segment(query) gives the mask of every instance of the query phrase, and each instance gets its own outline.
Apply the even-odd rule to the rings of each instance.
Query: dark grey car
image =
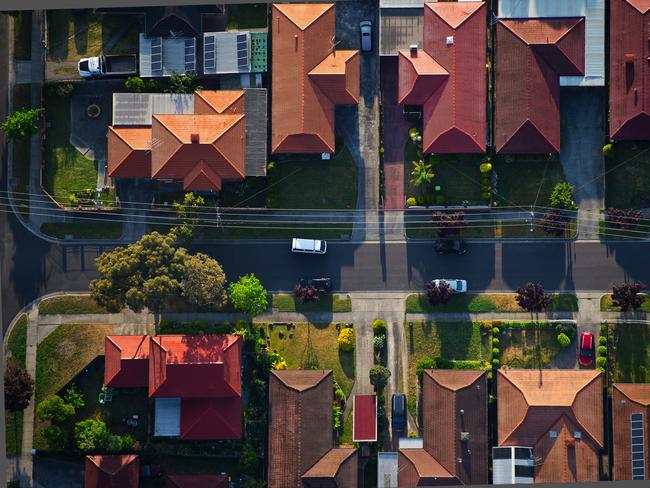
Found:
[[[397,393],[392,396],[391,408],[391,412],[392,432],[405,432],[407,427],[406,406],[406,399],[405,394]]]

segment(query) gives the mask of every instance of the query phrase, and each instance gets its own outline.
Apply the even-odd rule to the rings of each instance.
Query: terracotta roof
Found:
[[[399,72],[398,89],[398,102],[402,104],[408,104],[423,105],[433,94],[437,90],[449,79],[449,73],[443,67],[424,51],[398,51],[398,68]]]
[[[400,449],[398,455],[398,481],[399,487],[430,486],[434,484],[454,484],[455,477],[450,473],[433,457],[424,448],[413,448],[409,449]]]
[[[269,29],[272,39],[272,149],[273,153],[308,153],[335,152],[334,127],[334,104],[339,103],[357,103],[359,95],[359,57],[356,51],[340,51],[333,55],[331,42],[335,33],[335,4],[273,4],[271,25]]]
[[[622,480],[632,480],[632,454],[631,431],[631,414],[642,414],[643,424],[643,436],[645,468],[645,479],[650,479],[650,421],[650,384],[632,384],[614,383],[612,393],[613,454],[613,479],[617,481]]]
[[[85,488],[137,488],[139,483],[139,456],[132,454],[127,455],[104,455],[86,456],[85,467]]]
[[[546,18],[542,19],[501,19],[497,24],[496,41],[495,90],[496,94],[495,144],[498,153],[540,153],[559,152],[560,147],[559,110],[559,76],[584,75],[585,25],[584,18]]]
[[[598,481],[598,452],[604,445],[602,384],[602,376],[598,371],[580,370],[534,370],[500,369],[498,373],[498,446],[533,446],[534,456],[542,459],[535,473],[535,482]]]
[[[194,114],[198,115],[209,114],[244,114],[244,90],[200,90],[194,92]]]
[[[340,470],[348,461],[353,461],[356,466],[356,448],[334,448],[329,451],[314,465],[301,476],[304,484],[307,478],[318,479],[337,478]],[[306,484],[309,484],[308,480]]]
[[[146,336],[106,336],[105,341],[105,362],[104,385],[111,387],[146,387],[148,382],[148,360],[149,344]]]
[[[218,475],[206,474],[204,475],[168,475],[166,479],[166,488],[229,488],[229,483],[228,476],[224,475]]]
[[[615,140],[650,140],[650,67],[648,61],[650,57],[650,0],[611,0],[610,25],[610,137]]]
[[[151,173],[151,158],[150,154],[151,146],[151,131],[149,127],[115,127],[109,126],[107,138],[107,145],[108,151],[107,155],[108,173],[109,177],[138,178],[142,178],[149,177]]]
[[[181,440],[208,440],[217,439],[221,440],[242,438],[242,405],[241,396],[235,396],[231,398],[181,398],[180,436]]]
[[[376,395],[354,395],[353,400],[353,442],[377,442],[377,399]]]

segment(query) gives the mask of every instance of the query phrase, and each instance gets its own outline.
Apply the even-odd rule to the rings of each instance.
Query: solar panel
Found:
[[[643,413],[635,413],[631,415],[631,427],[632,467],[632,480],[645,480],[645,464],[644,441],[644,436]]]
[[[248,67],[249,52],[248,47],[248,39],[246,34],[239,34],[236,36],[237,56],[237,65],[239,69]]]
[[[216,73],[216,60],[215,49],[216,37],[213,35],[204,35],[204,73]]]
[[[162,59],[162,38],[157,37],[151,39],[151,72],[152,76],[162,76],[163,72]]]
[[[185,72],[192,72],[196,71],[195,42],[195,38],[185,38]]]

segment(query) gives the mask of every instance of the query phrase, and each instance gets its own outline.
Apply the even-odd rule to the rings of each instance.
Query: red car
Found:
[[[586,332],[580,334],[578,346],[578,358],[580,366],[589,366],[593,363],[595,355],[595,339],[593,334]]]

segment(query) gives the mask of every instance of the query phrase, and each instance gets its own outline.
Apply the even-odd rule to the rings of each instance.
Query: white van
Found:
[[[291,252],[300,253],[321,254],[325,254],[327,249],[327,245],[326,241],[320,240],[307,239],[299,238],[293,238]]]

